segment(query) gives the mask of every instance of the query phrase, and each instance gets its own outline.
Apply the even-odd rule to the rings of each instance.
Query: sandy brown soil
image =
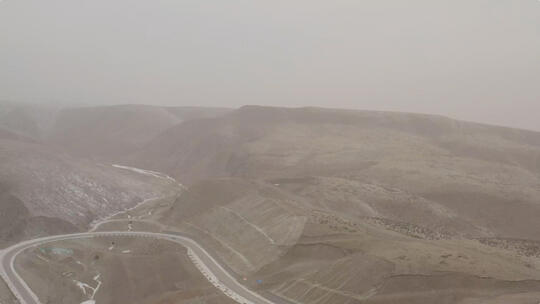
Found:
[[[0,280],[0,303],[7,304],[18,304],[17,300],[15,298],[11,292],[8,287],[3,280]]]
[[[44,303],[79,303],[90,298],[93,290],[86,287],[85,292],[77,285],[79,281],[94,288],[101,282],[94,299],[99,303],[137,303],[146,304],[169,303],[196,303],[197,299],[211,303],[231,303],[229,299],[211,285],[198,271],[187,256],[186,251],[182,246],[163,241],[151,240],[124,238],[87,239],[74,241],[66,241],[51,243],[29,250],[19,257],[16,262],[23,277],[41,298]]]

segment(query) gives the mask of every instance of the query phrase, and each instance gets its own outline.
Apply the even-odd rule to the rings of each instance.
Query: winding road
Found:
[[[1,251],[0,252],[0,274],[20,303],[21,304],[42,304],[39,299],[32,290],[20,276],[15,269],[15,260],[18,254],[29,248],[38,246],[49,242],[84,238],[107,237],[130,237],[151,238],[170,241],[180,244],[188,249],[188,254],[197,267],[208,280],[215,286],[238,303],[247,304],[275,304],[275,303],[250,290],[241,284],[211,256],[208,252],[192,239],[182,236],[174,234],[143,232],[111,231],[113,232],[91,232],[63,235],[51,236],[22,242]]]

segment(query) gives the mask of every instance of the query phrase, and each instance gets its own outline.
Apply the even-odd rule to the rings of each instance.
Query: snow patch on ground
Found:
[[[89,299],[81,303],[82,304],[95,304],[96,302],[94,299],[96,294],[101,286],[102,283],[100,279],[100,275],[99,273],[93,277],[93,280],[97,283],[96,287],[93,287],[88,284],[76,280],[72,280],[82,291],[85,296],[88,296]]]
[[[90,289],[92,289],[92,287],[85,283],[79,282],[81,281],[74,280],[73,281],[77,286],[78,287],[80,288],[84,295],[87,295],[87,288]]]

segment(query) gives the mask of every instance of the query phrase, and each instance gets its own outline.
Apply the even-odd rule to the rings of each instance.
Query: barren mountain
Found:
[[[498,236],[540,239],[535,229],[540,213],[540,133],[457,121],[442,117],[413,114],[318,109],[314,108],[292,109],[253,107],[244,107],[226,116],[183,123],[164,132],[136,155],[136,163],[144,167],[166,172],[184,182],[188,183],[209,177],[236,177],[269,181],[305,198],[318,208],[357,217],[362,216],[398,221],[426,226],[437,232],[484,237]],[[514,219],[509,220],[506,211],[512,205]]]
[[[70,153],[83,156],[109,160],[113,159],[118,161],[124,159],[126,155],[143,146],[161,132],[183,121],[187,121],[192,119],[217,116],[227,112],[227,109],[213,108],[181,107],[163,107],[140,105],[122,105],[118,106],[111,106],[68,108],[60,111],[50,135],[50,140],[66,149]]]
[[[403,221],[355,215],[363,207],[350,205],[349,212],[331,209],[332,201],[327,201],[329,208],[320,208],[312,199],[292,194],[284,186],[232,178],[198,181],[171,206],[154,212],[152,218],[168,227],[193,236],[213,252],[252,288],[280,296],[294,303],[480,303],[488,299],[520,298],[512,303],[532,303],[540,291],[540,250],[528,255],[511,246],[503,248],[470,238],[445,234]]]
[[[167,195],[175,186],[169,180],[148,176],[103,164],[99,164],[70,156],[61,151],[4,130],[0,136],[0,239],[3,243],[34,236],[74,231],[86,228],[91,221],[133,206],[146,199]]]
[[[50,130],[55,122],[57,114],[60,109],[58,106],[46,105],[17,104],[3,101],[5,102],[0,102],[0,129],[9,131],[17,135],[35,139],[37,140],[44,139],[49,136]]]
[[[168,181],[113,167],[109,164],[116,159],[120,164],[125,156],[163,130],[182,121],[202,117],[218,115],[226,109],[180,108],[171,108],[133,105],[62,109],[58,107],[41,105],[25,105],[3,102],[0,106],[0,217],[0,238],[3,243],[40,235],[53,234],[86,229],[89,222],[132,206],[146,199],[170,194]],[[90,159],[106,159],[103,165]]]
[[[164,132],[134,156],[134,163],[146,168],[163,171],[192,186],[170,209],[155,214],[155,220],[193,235],[214,251],[240,276],[247,276],[249,281],[262,280],[266,283],[251,285],[299,303],[483,303],[487,298],[503,302],[510,299],[516,303],[532,303],[540,290],[540,225],[537,220],[540,216],[540,133],[453,120],[445,117],[414,114],[317,109],[313,108],[295,109],[244,107],[225,116],[182,123]]]

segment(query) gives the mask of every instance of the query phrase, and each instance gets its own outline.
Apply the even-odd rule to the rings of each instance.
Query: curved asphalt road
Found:
[[[182,245],[188,249],[192,255],[196,256],[198,259],[218,282],[222,286],[228,289],[225,293],[232,292],[238,296],[235,300],[240,303],[251,304],[275,304],[275,303],[248,289],[240,283],[230,274],[215,260],[210,255],[210,254],[194,241],[186,237],[171,234],[144,232],[131,232],[120,231],[116,232],[92,232],[53,236],[26,241],[15,245],[4,250],[0,251],[0,274],[6,282],[21,304],[42,304],[30,288],[15,270],[14,262],[17,255],[26,249],[38,246],[48,242],[74,239],[98,237],[124,236],[152,238],[171,241]]]

